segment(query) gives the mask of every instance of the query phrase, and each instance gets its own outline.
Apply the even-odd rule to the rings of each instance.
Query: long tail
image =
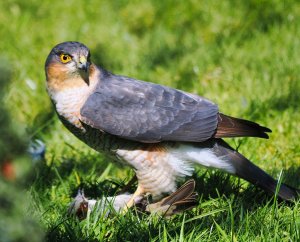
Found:
[[[274,179],[269,175],[261,169],[255,165],[239,153],[230,147],[227,143],[222,140],[216,140],[216,142],[212,144],[212,148],[213,152],[216,156],[229,163],[234,169],[233,173],[237,176],[242,178],[272,194],[275,194],[276,189],[277,185],[277,180]],[[278,194],[279,197],[284,200],[293,200],[300,196],[300,190],[287,186],[289,185],[281,184]]]
[[[262,126],[254,122],[242,119],[240,119],[232,117],[219,113],[218,120],[218,126],[216,132],[214,136],[215,138],[236,137],[250,137],[269,138],[268,134],[267,133],[272,131],[270,129]]]

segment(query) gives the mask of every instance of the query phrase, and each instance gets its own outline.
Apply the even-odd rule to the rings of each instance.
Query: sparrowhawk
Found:
[[[128,207],[132,205],[135,197],[148,193],[157,199],[165,193],[175,192],[177,178],[191,175],[193,171],[193,164],[199,164],[206,167],[217,168],[242,178],[254,184],[271,193],[275,193],[277,182],[270,176],[228,145],[220,138],[231,137],[251,137],[268,138],[268,134],[271,130],[254,122],[231,117],[220,113],[217,105],[203,97],[172,88],[119,75],[114,74],[92,63],[90,51],[84,44],[77,42],[65,42],[55,46],[51,51],[46,61],[45,68],[47,83],[47,89],[59,117],[65,126],[78,138],[94,149],[107,155],[112,159],[117,160],[129,165],[135,170],[138,180],[137,190],[127,204]],[[296,198],[297,190],[281,183],[278,195],[281,199],[290,200]]]

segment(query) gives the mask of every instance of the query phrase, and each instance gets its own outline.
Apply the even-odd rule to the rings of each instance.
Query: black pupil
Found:
[[[63,60],[67,61],[66,60],[68,59],[66,55],[64,55],[63,58]]]

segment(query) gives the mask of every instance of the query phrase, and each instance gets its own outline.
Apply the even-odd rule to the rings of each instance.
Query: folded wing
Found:
[[[200,142],[211,138],[216,132],[218,121],[218,106],[204,98],[177,90],[159,85],[112,74],[107,74],[104,78],[99,76],[100,80],[94,91],[89,97],[81,109],[82,121],[95,128],[100,129],[106,132],[126,139],[144,142],[177,141]]]

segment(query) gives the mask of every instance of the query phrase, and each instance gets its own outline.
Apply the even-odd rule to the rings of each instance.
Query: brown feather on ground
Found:
[[[195,181],[192,179],[188,181],[183,185],[176,191],[167,197],[156,203],[146,205],[146,211],[151,213],[155,213],[168,217],[175,214],[191,209],[198,205],[198,195],[195,191],[194,193],[195,185]]]

